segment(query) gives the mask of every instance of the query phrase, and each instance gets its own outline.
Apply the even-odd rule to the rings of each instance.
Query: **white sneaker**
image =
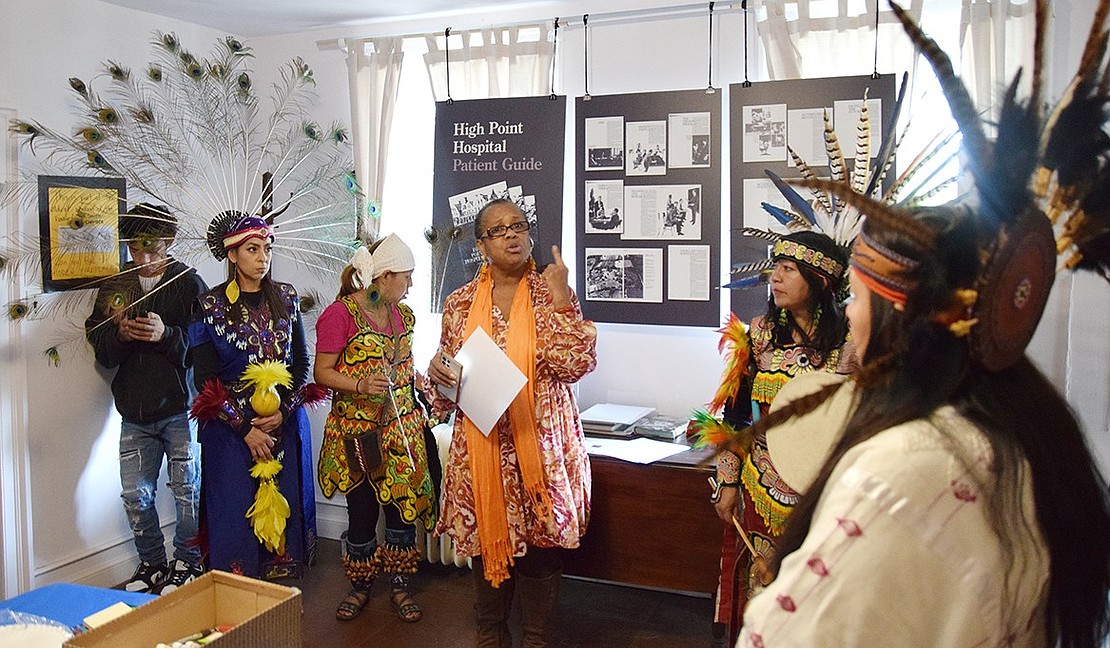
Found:
[[[185,584],[194,580],[198,577],[203,574],[203,569],[199,566],[191,565],[184,560],[176,559],[172,561],[168,573],[168,578],[158,587],[152,590],[152,593],[159,595],[167,594],[175,590]]]
[[[132,576],[124,585],[123,590],[130,592],[149,592],[164,582],[169,575],[169,569],[166,562],[155,564],[142,561],[138,566]]]

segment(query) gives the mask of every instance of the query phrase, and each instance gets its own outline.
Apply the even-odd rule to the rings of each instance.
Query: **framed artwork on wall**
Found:
[[[38,193],[41,260],[44,292],[91,287],[96,279],[117,273],[124,259],[118,236],[119,214],[126,208],[126,189],[124,178],[69,176],[38,176]]]

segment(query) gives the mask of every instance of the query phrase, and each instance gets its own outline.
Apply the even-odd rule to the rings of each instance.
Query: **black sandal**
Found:
[[[337,620],[342,621],[347,621],[356,618],[368,603],[370,598],[370,590],[364,589],[352,588],[344,599],[338,604],[335,615]]]
[[[390,603],[397,615],[405,622],[414,623],[422,620],[422,609],[416,602],[409,591],[406,589],[392,589],[390,596]]]

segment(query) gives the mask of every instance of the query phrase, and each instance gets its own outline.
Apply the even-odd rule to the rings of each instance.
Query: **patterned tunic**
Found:
[[[219,419],[200,427],[198,435],[202,448],[202,498],[203,524],[207,529],[210,568],[263,578],[300,577],[312,558],[316,542],[315,496],[311,468],[311,443],[309,421],[303,408],[286,413],[284,421],[274,434],[279,440],[273,454],[283,463],[277,479],[279,489],[289,502],[291,511],[286,526],[286,553],[277,557],[261,547],[245,514],[254,501],[258,482],[248,474],[254,461],[241,433]],[[299,301],[292,285],[275,282],[274,286],[292,317],[277,319],[271,316],[269,305],[262,298],[257,308],[251,307],[245,322],[236,322],[225,293],[223,284],[200,296],[197,316],[188,329],[191,348],[211,343],[218,356],[218,376],[246,421],[254,416],[249,404],[250,393],[238,379],[247,365],[256,361],[273,360],[291,364],[294,353],[293,327],[299,315]],[[245,305],[253,298],[245,292],[240,299]]]
[[[799,495],[779,475],[771,461],[765,435],[757,435],[749,455],[739,464],[734,454],[719,458],[718,476],[721,481],[740,482],[741,509],[740,522],[755,550],[769,562],[774,556],[775,546],[784,529],[789,512],[799,500]],[[752,369],[751,408],[761,416],[765,415],[778,391],[793,377],[811,372],[849,373],[856,368],[854,348],[850,340],[824,358],[814,350],[799,344],[780,346],[774,343],[771,323],[761,316],[753,319],[749,329]],[[721,588],[718,597],[717,621],[728,623],[735,634],[748,597],[762,587],[755,569],[754,557],[743,547],[732,525],[724,527]]]
[[[586,530],[590,509],[591,472],[582,429],[571,385],[596,367],[596,329],[591,321],[583,320],[577,298],[572,296],[572,307],[554,311],[545,279],[533,271],[525,275],[531,291],[536,323],[536,366],[534,387],[540,452],[553,511],[551,520],[539,520],[529,506],[521,478],[508,415],[503,415],[491,433],[499,436],[503,486],[509,526],[509,540],[514,556],[524,555],[527,546],[576,548]],[[435,533],[446,533],[453,539],[457,553],[466,556],[479,556],[480,550],[468,449],[461,419],[457,417],[445,471],[442,512]],[[441,344],[452,355],[461,348],[468,314],[475,295],[478,281],[472,281],[452,293],[445,302]],[[499,308],[493,306],[493,340],[504,350],[507,324]],[[436,392],[435,412],[447,413],[455,406]]]
[[[1025,524],[1015,523],[1005,530],[1011,544],[1009,556],[990,522],[984,490],[995,486],[989,445],[981,432],[947,405],[928,417],[893,427],[854,447],[836,465],[815,511],[809,532],[800,549],[784,558],[777,579],[752,600],[746,611],[739,646],[898,646],[902,647],[1045,646],[1045,610],[1049,573],[1049,558],[1037,523],[1029,467],[1023,461],[1021,485],[1011,497],[1024,515]]]
[[[389,315],[400,328],[394,335],[377,331],[354,299],[348,296],[330,305],[317,321],[317,326],[344,325],[352,320],[357,331],[340,353],[335,369],[342,375],[358,378],[388,371],[394,380],[393,399],[388,394],[362,395],[341,391],[334,391],[332,407],[325,424],[318,466],[318,480],[324,496],[330,498],[337,492],[346,493],[363,481],[364,475],[350,472],[343,440],[345,436],[357,436],[373,429],[381,429],[383,462],[370,476],[379,503],[396,505],[405,523],[412,524],[418,521],[429,531],[433,528],[436,515],[434,488],[428,469],[427,451],[423,431],[427,421],[424,412],[417,404],[414,391],[414,363],[412,355],[412,342],[415,319],[411,308],[401,303]]]

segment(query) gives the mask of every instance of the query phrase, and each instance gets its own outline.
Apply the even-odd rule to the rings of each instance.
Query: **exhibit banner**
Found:
[[[475,244],[474,220],[479,210],[491,200],[501,198],[512,200],[521,208],[532,227],[530,234],[534,240],[534,258],[540,267],[552,261],[551,245],[561,247],[566,98],[544,96],[438,102],[436,112],[432,225],[426,233],[432,247],[433,281],[431,300],[433,312],[441,312],[446,297],[475,276],[480,260]]]
[[[697,326],[719,326],[720,294],[717,270],[720,266],[721,142],[721,94],[694,90],[596,96],[576,100],[576,232],[578,239],[577,291],[586,318],[602,322]]]
[[[894,74],[875,77],[862,76],[758,82],[746,87],[736,84],[730,86],[730,165],[731,209],[730,266],[768,259],[769,240],[742,234],[745,227],[785,234],[790,230],[768,214],[764,204],[784,210],[792,209],[786,199],[776,187],[768,171],[787,181],[802,177],[798,159],[818,177],[830,178],[827,140],[834,137],[843,156],[847,173],[855,168],[857,138],[865,95],[871,159],[878,155],[880,143],[890,128],[896,98]],[[730,309],[745,322],[767,311],[769,294],[766,283],[730,290]],[[800,188],[801,195],[813,200],[812,192]],[[885,178],[884,187],[894,180],[892,171]]]

